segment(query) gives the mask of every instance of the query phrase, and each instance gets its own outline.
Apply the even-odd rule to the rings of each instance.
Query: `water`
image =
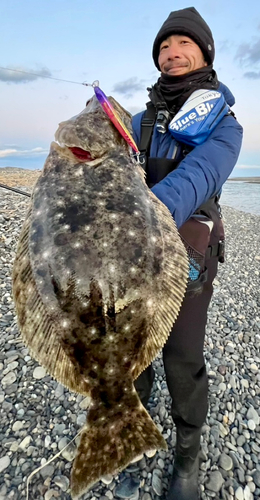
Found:
[[[226,205],[239,210],[256,215],[260,215],[260,184],[243,182],[241,181],[227,181],[223,187],[220,202],[221,205]]]

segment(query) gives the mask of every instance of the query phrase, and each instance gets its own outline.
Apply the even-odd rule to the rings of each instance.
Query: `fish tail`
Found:
[[[121,400],[112,410],[108,411],[106,418],[104,415],[104,408],[100,411],[100,405],[95,408],[91,408],[88,414],[87,422],[83,429],[79,446],[73,465],[71,477],[71,494],[73,499],[77,499],[87,491],[103,476],[109,474],[114,475],[122,470],[139,456],[146,452],[153,450],[167,449],[167,444],[150,416],[141,403],[139,398],[134,389],[130,404]]]

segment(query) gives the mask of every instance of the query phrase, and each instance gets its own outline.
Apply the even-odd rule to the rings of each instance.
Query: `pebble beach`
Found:
[[[205,344],[205,357],[209,379],[209,408],[207,420],[203,427],[200,456],[200,487],[202,500],[258,500],[260,496],[260,298],[259,290],[260,274],[260,217],[225,206],[222,209],[226,235],[226,262],[219,265],[219,272],[214,284],[214,295],[210,306]],[[70,500],[70,472],[78,441],[77,435],[85,421],[89,402],[87,398],[73,393],[59,384],[36,362],[32,359],[19,334],[12,296],[12,267],[20,231],[29,203],[29,198],[0,187],[0,413],[1,417],[0,436],[0,500]],[[161,451],[151,458],[145,457],[139,462],[130,466],[117,477],[104,477],[81,500],[108,500],[123,498],[134,500],[164,500],[173,468],[175,437],[175,430],[170,414],[171,400],[167,389],[161,355],[153,363],[156,375],[148,408],[151,415],[168,444],[168,451]],[[30,192],[40,172],[20,169],[0,169],[0,182]],[[27,490],[27,478],[38,468],[47,464],[32,476]],[[57,455],[54,461],[46,463]]]

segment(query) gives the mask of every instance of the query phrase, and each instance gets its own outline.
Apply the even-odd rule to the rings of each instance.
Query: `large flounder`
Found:
[[[142,405],[132,383],[151,362],[165,343],[179,311],[185,291],[188,271],[187,257],[170,212],[152,193],[145,183],[143,170],[132,157],[129,147],[111,123],[94,96],[81,114],[60,124],[55,136],[58,143],[54,142],[32,196],[31,205],[21,233],[13,271],[13,291],[21,334],[33,356],[60,382],[72,390],[92,397],[92,402],[72,470],[72,496],[76,499],[104,475],[120,471],[140,454],[155,449],[166,448],[166,443],[147,412]],[[131,116],[110,97],[111,102],[128,128],[131,129]]]

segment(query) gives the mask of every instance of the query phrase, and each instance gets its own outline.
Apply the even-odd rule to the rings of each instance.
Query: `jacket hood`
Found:
[[[228,105],[231,107],[235,104],[235,98],[234,96],[227,86],[221,82],[220,83],[218,89],[218,90],[222,92]]]

